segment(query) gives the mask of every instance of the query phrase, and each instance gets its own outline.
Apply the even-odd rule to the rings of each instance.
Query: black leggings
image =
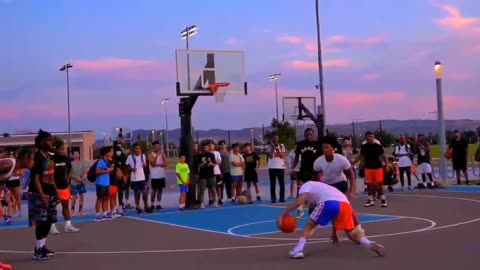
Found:
[[[49,234],[50,228],[52,224],[51,222],[43,222],[41,223],[36,225],[35,228],[35,232],[36,240],[41,240],[45,238],[47,238],[48,234]]]
[[[407,176],[408,186],[410,187],[412,183],[411,178],[411,167],[400,167],[399,170],[401,186],[403,187],[404,185],[404,174],[405,172]]]
[[[274,201],[278,200],[277,199],[276,192],[276,180],[278,179],[279,184],[280,188],[280,192],[279,197],[280,201],[284,201],[285,199],[285,182],[284,169],[269,169],[270,189],[271,200]]]

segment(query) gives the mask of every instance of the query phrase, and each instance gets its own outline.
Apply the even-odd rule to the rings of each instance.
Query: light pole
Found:
[[[194,25],[191,25],[182,30],[180,34],[181,34],[181,39],[185,39],[186,41],[186,49],[189,50],[189,37],[196,35],[198,32],[198,27]],[[187,86],[187,90],[191,90],[190,75],[190,69],[189,52],[187,52],[187,81],[188,79]]]
[[[251,132],[251,140],[252,148],[254,151],[254,145],[255,147],[254,142],[254,130],[252,127]]]
[[[352,119],[352,144],[353,148],[356,148],[356,143],[357,139],[356,136],[355,123],[356,121],[360,121],[364,119],[358,118],[354,119]]]
[[[168,104],[169,100],[168,98],[164,98],[160,101],[165,105],[165,143],[164,148],[166,151],[167,157],[169,154],[168,155],[169,150],[168,133]]]
[[[318,134],[320,138],[321,137],[325,135],[326,135],[326,130],[325,115],[326,109],[325,105],[324,92],[323,70],[322,53],[321,43],[320,26],[319,1],[319,0],[316,0],[316,17],[317,39],[318,61],[319,71],[319,83],[318,88],[320,92],[320,96],[321,104],[320,109],[318,113],[320,116],[322,121],[321,122],[322,126],[321,128],[322,134]]]
[[[68,121],[68,137],[67,141],[68,147],[67,155],[70,156],[71,148],[72,150],[71,139],[71,122],[70,103],[70,99],[69,80],[69,69],[74,67],[69,63],[64,65],[58,70],[62,72],[66,71],[67,83],[67,111],[68,117],[67,115]]]
[[[440,174],[440,181],[447,181],[447,163],[446,158],[444,155],[446,151],[446,136],[444,115],[442,86],[443,68],[442,64],[438,60],[435,64],[436,85],[437,99],[437,110],[439,126],[439,132],[440,154],[441,152],[440,159],[440,166],[439,170]]]
[[[274,81],[275,88],[275,92],[276,110],[276,118],[278,122],[279,120],[279,115],[278,94],[277,79],[278,81],[281,77],[281,75],[280,73],[276,73],[269,76],[270,81]]]

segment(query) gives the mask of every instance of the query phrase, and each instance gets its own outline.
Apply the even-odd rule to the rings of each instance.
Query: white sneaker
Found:
[[[290,251],[289,254],[289,258],[296,259],[303,259],[304,257],[304,256],[303,252],[299,251],[301,252],[294,253],[293,251]]]
[[[68,233],[69,232],[73,233],[77,232],[81,231],[80,230],[72,225],[70,226],[65,226],[64,231]]]
[[[371,248],[369,248],[373,251],[379,256],[383,257],[385,255],[384,246],[381,245],[377,243],[372,241]]]
[[[60,234],[59,230],[56,228],[55,224],[52,224],[50,228],[49,234],[54,235]]]

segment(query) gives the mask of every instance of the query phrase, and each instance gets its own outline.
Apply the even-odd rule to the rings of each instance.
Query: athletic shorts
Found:
[[[69,187],[65,188],[67,189],[57,189],[57,191],[58,199],[62,201],[66,201],[70,200],[71,195],[71,191]]]
[[[189,189],[188,184],[187,186],[182,184],[179,184],[180,193],[187,193]]]
[[[18,187],[20,187],[20,180],[18,179],[14,179],[16,180],[10,180],[6,182],[6,187],[10,189]]]
[[[108,198],[109,196],[109,186],[106,186],[96,185],[96,191],[97,199],[101,199]]]
[[[116,186],[111,185],[110,187],[109,185],[109,195],[112,196],[116,196],[118,192],[118,187]]]
[[[46,210],[45,207],[44,209],[40,195],[35,193],[30,193],[28,201],[28,210],[29,224],[30,226],[37,225],[47,222],[50,223],[57,223],[57,208],[58,202],[56,196],[49,196],[49,204]]]
[[[249,172],[245,172],[245,182],[250,183],[258,183],[258,176],[257,171],[247,171]]]
[[[341,182],[337,182],[333,184],[329,184],[339,190],[340,192],[344,193],[344,194],[348,192],[348,185],[347,181],[339,181]]]
[[[350,231],[354,229],[353,215],[353,211],[349,203],[345,202],[335,201],[325,201],[317,204],[314,210],[309,217],[314,223],[320,226],[327,226],[331,222],[335,230],[339,230]]]
[[[367,169],[366,167],[365,172],[365,182],[368,184],[379,184],[383,183],[383,180],[384,172],[383,168],[373,169]]]
[[[148,188],[147,181],[143,180],[139,181],[132,181],[131,183],[131,187],[133,190],[135,194],[141,193]]]
[[[239,183],[243,181],[243,176],[241,175],[231,175],[230,178],[232,183]]]
[[[222,175],[215,175],[216,184],[217,186],[221,186],[223,183],[223,179]]]
[[[307,183],[305,182],[316,180],[316,172],[312,171],[307,171],[309,172],[298,172],[297,175],[297,180],[303,183]]]
[[[81,184],[75,184],[70,186],[71,194],[73,196],[75,196],[79,194],[85,194],[86,192],[86,188],[84,183],[79,183]]]
[[[422,163],[417,165],[417,172],[420,174],[425,174],[432,173],[432,168],[430,164],[428,163]]]
[[[151,188],[154,189],[161,189],[166,187],[166,182],[165,178],[158,178],[154,179],[151,179]]]

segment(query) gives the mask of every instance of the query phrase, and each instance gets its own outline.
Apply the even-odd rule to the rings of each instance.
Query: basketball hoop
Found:
[[[227,92],[227,89],[223,89],[221,88],[227,87],[231,84],[228,82],[219,82],[217,83],[211,84],[209,87],[212,93],[215,97],[216,104],[217,103],[219,103],[224,102],[224,98]]]

